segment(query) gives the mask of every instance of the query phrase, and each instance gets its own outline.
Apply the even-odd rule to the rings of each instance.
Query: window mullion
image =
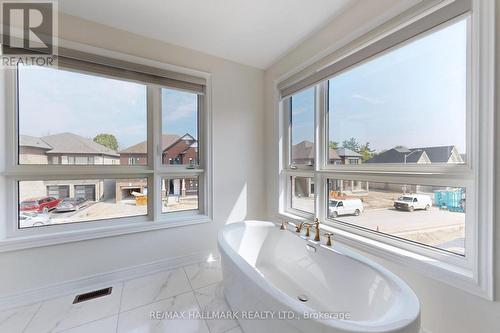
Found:
[[[325,84],[324,82],[316,86],[315,111],[315,171],[323,169],[326,163],[328,163],[326,126],[325,128],[326,120],[325,116],[327,107],[326,100],[326,93]],[[324,178],[320,173],[315,172],[314,180],[315,182],[315,191],[314,195],[315,199],[315,217],[319,218],[322,221],[324,221],[324,215],[323,211],[326,191],[325,190]]]
[[[151,182],[148,204],[148,213],[155,222],[161,214],[161,177],[157,176],[156,172],[161,164],[161,150],[160,146],[161,140],[161,126],[162,122],[161,107],[161,95],[159,87],[152,86],[148,86],[147,91],[148,101],[147,105],[148,111],[148,153],[148,165],[154,171],[153,175],[149,178]]]
[[[291,122],[291,97],[287,98],[281,103],[283,115],[283,155],[282,161],[283,165],[283,169],[290,169],[291,163]]]

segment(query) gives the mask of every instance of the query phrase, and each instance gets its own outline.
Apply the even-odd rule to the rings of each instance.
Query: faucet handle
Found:
[[[326,232],[328,233],[324,233],[324,236],[328,237],[327,238],[326,246],[332,246],[332,243],[331,238],[334,234],[330,232]]]
[[[286,225],[290,224],[289,223],[288,221],[284,221],[281,223],[280,230],[286,230]]]
[[[305,236],[308,237],[310,237],[310,227],[313,225],[309,223],[304,223],[306,230]]]

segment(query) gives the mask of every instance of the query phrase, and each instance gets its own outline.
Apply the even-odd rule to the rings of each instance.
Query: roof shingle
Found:
[[[95,142],[90,139],[71,133],[62,133],[41,137],[42,140],[53,148],[46,153],[48,154],[99,154],[117,157],[120,155],[115,151]]]

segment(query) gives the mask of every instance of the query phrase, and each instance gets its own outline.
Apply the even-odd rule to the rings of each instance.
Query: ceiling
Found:
[[[150,0],[146,1],[134,0],[64,0],[59,2],[59,10],[68,14],[169,43],[263,69],[267,68],[306,37],[330,21],[356,0]]]

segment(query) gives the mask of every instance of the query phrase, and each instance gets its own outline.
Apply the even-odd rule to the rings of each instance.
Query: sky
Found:
[[[108,133],[116,136],[120,150],[146,140],[147,134],[147,105],[146,86],[141,84],[83,74],[62,70],[32,67],[20,67],[19,74],[19,133],[38,137],[66,132],[77,134],[91,139],[100,133]],[[163,133],[183,135],[187,133],[197,137],[197,99],[195,94],[168,89],[162,89]]]
[[[198,108],[197,95],[192,93],[185,92],[169,89],[162,89],[162,128],[164,134],[176,134],[181,136],[187,133],[197,139],[198,133],[198,125],[197,121],[198,117]]]
[[[418,39],[354,67],[329,80],[329,139],[340,144],[345,140],[354,137],[362,144],[367,142],[378,152],[401,145],[411,148],[447,145],[455,145],[460,153],[465,153],[466,135],[466,21],[463,20],[441,30]],[[292,97],[292,143],[296,144],[304,140],[312,141],[314,134],[314,89],[308,89]]]

